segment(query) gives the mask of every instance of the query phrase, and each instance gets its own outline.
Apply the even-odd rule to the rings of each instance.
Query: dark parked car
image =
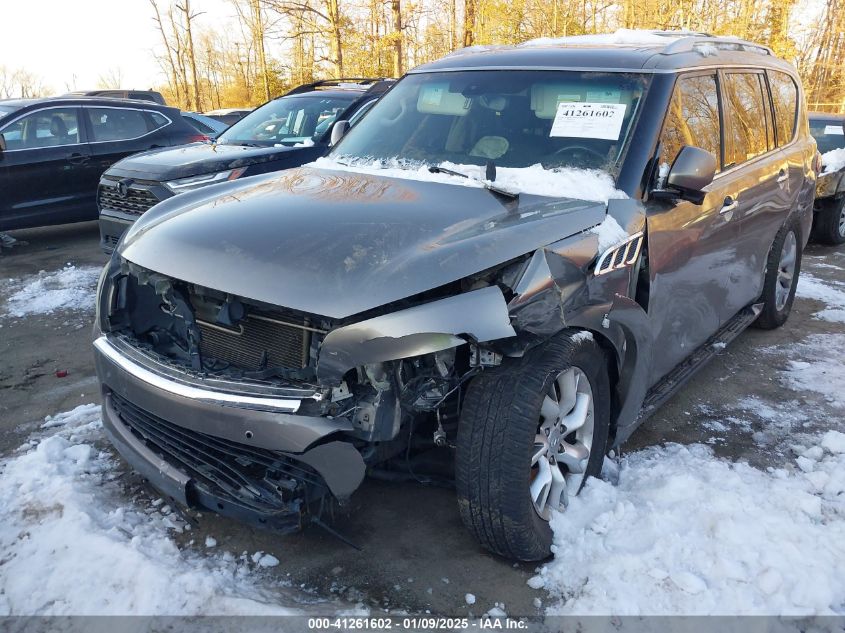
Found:
[[[228,126],[232,125],[251,112],[252,112],[252,109],[227,108],[229,109],[218,109],[204,113],[204,116],[214,119]]]
[[[624,442],[642,420],[750,324],[775,329],[790,313],[812,215],[815,153],[796,70],[765,48],[727,37],[647,32],[611,45],[594,36],[457,54],[418,68],[399,81],[331,151],[313,165],[205,188],[164,201],[132,227],[102,276],[98,296],[97,370],[102,386],[104,427],[123,456],[172,500],[277,529],[295,529],[353,493],[364,477],[434,478],[433,456],[439,453],[452,464],[461,517],[485,548],[504,556],[531,561],[549,556],[552,534],[548,521],[599,471],[606,452]]]
[[[61,97],[33,100],[0,100],[0,205],[0,231],[97,219],[96,195],[100,176],[112,163],[139,151],[188,143],[206,138],[183,120],[177,109],[151,103],[103,98],[70,98]]]
[[[836,245],[845,243],[845,115],[818,113],[810,113],[809,118],[810,130],[818,145],[818,150],[822,155],[823,166],[817,178],[815,212],[813,231],[813,240],[826,244]]]
[[[165,99],[158,91],[148,90],[103,89],[87,90],[69,92],[63,97],[82,97],[86,96],[93,97],[100,97],[126,99],[148,101],[156,103],[160,105],[166,105]]]
[[[100,213],[101,245],[108,253],[113,249],[128,226],[153,205],[174,195],[216,183],[297,166],[310,162],[328,152],[332,124],[337,117],[351,118],[367,107],[389,88],[391,81],[362,79],[353,84],[348,80],[328,80],[301,86],[261,106],[216,137],[214,144],[200,144],[139,154],[114,165],[102,175],[98,199]]]

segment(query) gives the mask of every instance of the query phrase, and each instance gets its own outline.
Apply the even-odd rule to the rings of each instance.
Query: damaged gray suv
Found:
[[[750,325],[777,328],[790,313],[812,215],[815,150],[795,69],[763,47],[730,38],[661,32],[537,41],[518,46],[463,51],[411,71],[348,132],[343,121],[335,123],[333,152],[306,167],[207,187],[164,201],[145,214],[123,239],[99,282],[96,351],[106,432],[124,458],[171,500],[277,530],[293,531],[312,521],[325,526],[331,506],[347,501],[366,476],[454,481],[463,522],[486,548],[505,557],[533,561],[550,555],[552,513],[563,512],[589,476],[599,474],[603,458],[724,345]]]

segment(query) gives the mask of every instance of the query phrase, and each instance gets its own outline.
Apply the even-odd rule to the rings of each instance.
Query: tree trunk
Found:
[[[465,0],[464,25],[463,46],[468,47],[473,45],[475,33],[475,26],[474,28],[476,9],[476,0]]]
[[[265,33],[263,16],[261,11],[260,0],[251,0],[252,18],[252,32],[258,58],[259,67],[262,74],[264,94],[264,100],[269,101],[271,97],[269,82],[269,76],[266,57],[265,44]]]
[[[335,78],[343,78],[343,63],[341,17],[339,4],[339,0],[326,0],[326,10],[329,23],[330,49],[330,60],[334,68]]]
[[[400,77],[403,73],[402,19],[401,16],[401,0],[391,0],[391,11],[393,27],[393,59],[392,70],[393,77]]]
[[[195,54],[192,33],[192,21],[195,16],[191,15],[190,10],[190,0],[185,0],[182,6],[177,5],[177,8],[182,11],[185,17],[185,27],[187,42],[187,53],[192,75],[193,95],[194,105],[198,111],[202,110],[199,88]]]

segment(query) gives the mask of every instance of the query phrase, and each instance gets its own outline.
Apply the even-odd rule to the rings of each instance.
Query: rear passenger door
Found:
[[[114,163],[127,156],[143,151],[166,146],[154,132],[172,123],[168,117],[157,111],[140,108],[105,106],[84,106],[84,111],[92,155],[91,168],[86,178],[96,192],[100,175]]]
[[[735,254],[738,225],[734,220],[738,187],[735,175],[723,173],[721,167],[723,158],[722,143],[723,134],[722,109],[717,72],[681,75],[676,82],[660,141],[661,151],[660,157],[661,173],[667,173],[683,145],[695,146],[713,153],[717,160],[717,178],[705,189],[706,197],[701,205],[679,199],[665,203],[655,202],[648,207],[647,231],[650,290],[648,309],[654,338],[660,351],[653,356],[652,384],[670,371],[717,331],[722,323],[732,315],[727,305],[735,280]]]
[[[762,70],[731,70],[723,73],[727,121],[725,174],[735,173],[737,208],[734,212],[734,219],[739,227],[732,291],[727,298],[729,311],[735,313],[761,296],[767,257],[776,232],[786,218],[793,203],[788,161],[782,152],[777,149],[774,120],[766,75]]]

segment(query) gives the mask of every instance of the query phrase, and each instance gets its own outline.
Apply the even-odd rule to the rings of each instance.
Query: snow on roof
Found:
[[[626,194],[616,188],[612,177],[604,171],[572,168],[545,169],[539,163],[528,167],[519,168],[497,167],[496,186],[509,191],[550,197],[567,198],[606,203],[610,198],[627,198]],[[440,167],[467,174],[469,179],[442,173],[430,173],[428,164],[412,164],[396,161],[366,161],[341,155],[337,157],[321,157],[309,165],[317,168],[360,173],[417,181],[426,181],[472,187],[485,187],[485,167],[446,162],[440,163]]]
[[[571,36],[555,38],[544,37],[526,41],[518,46],[523,47],[572,46],[665,46],[683,37],[702,34],[689,31],[658,32],[646,30],[626,29],[622,28],[612,33]]]

